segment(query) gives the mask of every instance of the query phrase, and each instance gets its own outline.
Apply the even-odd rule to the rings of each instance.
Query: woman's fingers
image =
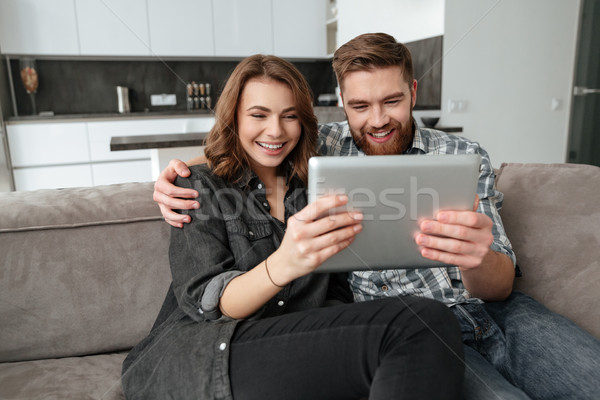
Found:
[[[329,195],[320,198],[310,204],[294,215],[295,219],[306,223],[317,220],[326,215],[332,210],[338,207],[345,205],[348,201],[348,197],[344,195]]]

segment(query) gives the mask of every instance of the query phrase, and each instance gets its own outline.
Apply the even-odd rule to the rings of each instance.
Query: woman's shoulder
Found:
[[[214,173],[210,167],[206,164],[195,165],[189,166],[190,174],[188,177],[182,177],[178,176],[174,184],[181,187],[221,187],[229,185],[224,179]]]

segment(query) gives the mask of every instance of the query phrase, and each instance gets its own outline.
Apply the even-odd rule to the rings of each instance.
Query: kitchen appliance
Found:
[[[117,93],[118,105],[118,112],[121,113],[128,113],[132,110],[131,109],[129,98],[129,88],[121,86],[117,86],[116,89]]]

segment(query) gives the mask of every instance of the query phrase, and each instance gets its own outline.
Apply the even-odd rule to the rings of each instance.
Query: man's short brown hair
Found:
[[[406,46],[398,42],[390,35],[383,33],[366,33],[358,36],[344,44],[335,51],[332,64],[339,86],[343,91],[343,82],[347,73],[357,71],[367,71],[379,67],[400,66],[405,81],[411,86],[414,78],[412,60],[410,52]]]

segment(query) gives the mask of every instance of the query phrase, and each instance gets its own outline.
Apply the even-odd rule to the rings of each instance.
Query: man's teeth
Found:
[[[271,144],[258,142],[259,145],[268,149],[275,150],[280,148],[283,147],[283,143],[279,144]]]
[[[378,133],[372,132],[370,132],[370,136],[371,135],[376,138],[382,138],[388,135],[391,131],[390,129],[389,131],[381,132],[376,132]]]

